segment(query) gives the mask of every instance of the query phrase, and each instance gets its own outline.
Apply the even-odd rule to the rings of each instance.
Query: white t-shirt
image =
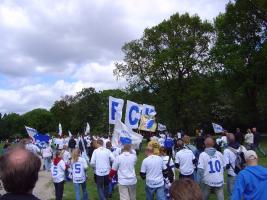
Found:
[[[224,164],[223,155],[219,152],[217,150],[213,156],[209,156],[206,152],[202,152],[200,155],[199,159],[198,168],[203,169],[204,171],[203,183],[208,185],[212,187],[220,187],[223,185],[224,181],[224,171],[223,169],[225,165]]]
[[[184,148],[177,152],[175,158],[175,163],[179,164],[180,173],[183,175],[189,175],[193,174],[195,167],[193,163],[193,161],[195,158],[195,157],[192,151]]]
[[[117,171],[118,175],[118,181],[120,185],[132,185],[136,184],[137,181],[135,171],[135,166],[137,158],[135,154],[132,154],[128,152],[124,152],[116,158],[113,164],[112,169]]]
[[[98,147],[100,148],[95,149],[92,155],[91,161],[90,163],[93,168],[95,168],[95,174],[99,176],[105,176],[109,174],[111,167],[111,161],[112,163],[114,161],[114,157],[111,151],[103,147]]]
[[[51,173],[53,181],[53,182],[58,183],[62,182],[63,180],[64,182],[65,176],[65,172],[66,166],[64,161],[62,160],[61,159],[57,165],[54,165],[54,163],[52,163],[51,168]]]
[[[40,154],[40,150],[35,144],[29,143],[30,144],[26,144],[25,148],[33,153],[37,155],[39,152]]]
[[[235,162],[237,157],[236,157],[235,153],[230,150],[231,149],[226,148],[223,153],[224,159],[224,161],[225,165],[230,164],[230,168],[228,170],[227,174],[232,176],[236,176],[236,173],[234,172],[235,166]]]
[[[42,149],[42,157],[45,158],[52,157],[52,152],[53,152],[51,147],[49,146],[45,147],[47,148]]]
[[[225,166],[228,164],[230,164],[230,169],[229,167],[228,172],[227,174],[232,176],[236,176],[236,173],[234,171],[235,167],[235,163],[237,158],[236,154],[239,153],[243,152],[244,154],[247,151],[245,147],[241,145],[238,149],[232,150],[228,148],[225,149],[223,153],[224,158],[224,162]]]
[[[64,151],[63,154],[62,158],[67,165],[70,164],[71,154],[66,150],[62,150]]]
[[[110,140],[105,138],[102,138],[104,145],[103,143],[103,147],[106,147],[107,142],[110,142]]]
[[[84,183],[86,180],[86,170],[88,167],[87,163],[85,159],[81,157],[79,157],[77,162],[74,162],[72,165],[72,171],[73,183]]]
[[[164,170],[167,168],[163,161],[163,159],[159,156],[155,155],[151,155],[149,156],[143,160],[141,167],[141,173],[146,173],[146,185],[151,188],[155,188],[160,187],[164,185],[164,180],[162,172]]]
[[[121,154],[121,148],[119,147],[115,147],[117,148],[114,148],[112,153],[115,159],[117,157]]]
[[[253,144],[254,142],[254,137],[253,133],[247,133],[245,136],[245,143],[248,144]]]
[[[164,145],[165,139],[163,138],[159,138],[159,140],[158,141],[160,146],[163,147],[164,147]]]
[[[87,144],[88,149],[91,145],[91,141],[89,136],[85,138],[85,139],[87,143]]]
[[[174,176],[174,180],[175,178],[175,165],[172,158],[171,157],[169,164],[169,165],[172,169]],[[161,158],[162,158],[164,163],[166,166],[166,168],[169,160],[169,156],[161,156]]]
[[[63,139],[63,145],[69,146],[68,145],[68,143],[70,139],[71,138],[67,137]]]
[[[57,138],[55,141],[55,143],[59,150],[63,149],[64,143],[64,139],[62,138]]]

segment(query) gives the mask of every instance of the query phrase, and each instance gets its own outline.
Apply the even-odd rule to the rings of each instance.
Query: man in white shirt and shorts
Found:
[[[113,164],[112,169],[109,176],[110,176],[110,180],[111,180],[117,172],[118,176],[118,177],[120,200],[136,200],[136,186],[137,180],[135,172],[135,166],[137,159],[136,154],[132,153],[131,152],[131,145],[129,144],[125,144],[121,154],[117,157],[116,158]]]
[[[217,198],[217,200],[224,200],[224,193],[223,189],[224,181],[224,162],[223,155],[218,151],[214,148],[214,140],[210,137],[209,137],[205,139],[205,151],[201,153],[199,157],[198,168],[198,174],[200,178],[201,188],[204,200],[208,200],[209,196],[212,191],[216,194]]]
[[[146,195],[146,200],[151,200],[155,199],[153,197],[155,193],[156,195],[156,199],[159,200],[166,200],[166,198],[164,190],[164,177],[167,177],[167,168],[163,161],[161,157],[157,155],[153,155],[153,148],[151,147],[147,147],[146,152],[147,158],[144,159],[142,163],[141,168],[140,174],[142,178],[142,179],[146,179],[146,189],[145,187]]]
[[[109,175],[111,167],[111,163],[114,161],[114,157],[111,151],[103,147],[103,140],[99,139],[98,138],[97,143],[99,147],[98,148],[94,150],[91,160],[90,165],[94,168],[96,177],[96,181],[99,198],[99,199],[104,200],[106,200],[108,197]]]

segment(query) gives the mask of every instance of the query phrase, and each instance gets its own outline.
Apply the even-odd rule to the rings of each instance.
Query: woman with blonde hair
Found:
[[[86,178],[87,180],[86,174],[86,170],[88,167],[88,165],[86,161],[82,156],[81,158],[81,153],[79,149],[74,149],[72,153],[71,165],[72,177],[73,180],[76,197],[76,200],[80,200],[80,187],[82,188],[83,198],[83,200],[88,200],[88,193],[86,187]]]

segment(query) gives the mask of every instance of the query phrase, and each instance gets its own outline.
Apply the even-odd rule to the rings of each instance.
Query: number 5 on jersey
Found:
[[[74,166],[75,172],[76,174],[80,174],[81,170],[81,164],[77,163],[79,164],[75,164]]]

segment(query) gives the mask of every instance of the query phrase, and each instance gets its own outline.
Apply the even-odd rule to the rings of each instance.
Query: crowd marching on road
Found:
[[[36,146],[32,140],[24,139],[13,145],[5,144],[4,152],[0,159],[0,176],[7,194],[0,196],[0,200],[39,200],[32,193],[33,189],[38,178],[38,172],[41,167],[50,173],[55,189],[56,200],[63,199],[65,181],[72,181],[76,200],[87,200],[91,198],[86,186],[88,169],[92,167],[94,174],[94,179],[100,200],[112,199],[112,193],[116,186],[119,192],[120,200],[137,200],[136,193],[137,175],[145,181],[145,200],[187,200],[208,200],[211,193],[215,193],[218,200],[225,200],[224,184],[226,184],[228,196],[233,200],[267,200],[267,169],[258,164],[259,158],[256,151],[263,156],[267,156],[260,145],[261,140],[260,134],[255,127],[247,130],[245,135],[238,128],[235,134],[226,132],[221,133],[221,137],[214,140],[212,136],[199,131],[192,144],[188,135],[180,133],[174,136],[166,132],[161,132],[150,138],[145,148],[145,158],[142,162],[139,175],[136,174],[136,168],[137,156],[141,147],[133,146],[130,141],[126,140],[119,146],[112,146],[112,139],[107,136],[102,137],[85,135],[77,137],[64,137],[54,138],[41,149]],[[43,160],[44,165],[42,166],[40,156]],[[224,174],[226,172],[226,181]]]

